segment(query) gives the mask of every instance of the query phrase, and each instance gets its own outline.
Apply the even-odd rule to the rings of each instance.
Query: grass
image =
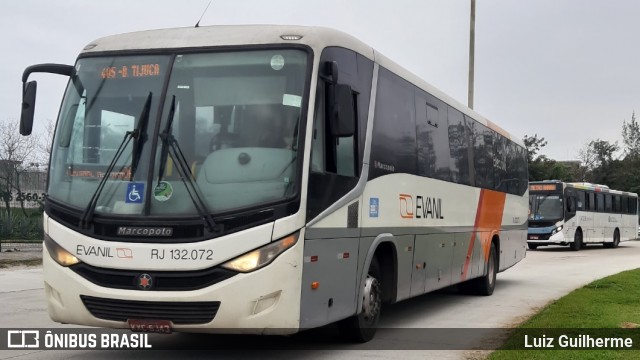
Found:
[[[26,259],[22,260],[18,259],[0,259],[0,268],[6,268],[16,266],[37,266],[42,265],[42,259]]]
[[[633,349],[640,349],[640,268],[595,281],[550,304],[515,330],[502,348],[492,353],[488,360],[514,359],[619,359],[640,358],[640,350],[579,349],[561,349],[558,338],[563,335],[573,338],[588,334],[592,338],[631,338],[633,342]],[[525,334],[528,339],[528,343],[532,346],[534,337],[538,339],[544,337],[553,339],[554,349],[525,349]]]

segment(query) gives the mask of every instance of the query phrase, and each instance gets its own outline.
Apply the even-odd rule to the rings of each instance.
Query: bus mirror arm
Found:
[[[27,136],[31,134],[33,125],[37,87],[37,81],[27,81],[30,74],[36,72],[43,72],[69,76],[73,75],[74,67],[70,65],[54,64],[40,64],[27,67],[23,73],[22,80],[23,84],[22,95],[22,105],[20,121],[20,135]]]
[[[331,84],[337,84],[338,82],[338,73],[339,71],[337,62],[333,61],[327,61],[323,63],[324,68],[323,71],[320,71],[320,77],[327,82]]]

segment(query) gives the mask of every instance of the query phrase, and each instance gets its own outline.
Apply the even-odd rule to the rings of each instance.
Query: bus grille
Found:
[[[125,322],[130,319],[169,320],[176,324],[202,324],[211,322],[215,316],[220,306],[220,302],[162,302],[119,300],[115,299],[99,298],[81,295],[81,298],[86,308],[90,311],[92,315],[100,319]]]
[[[218,267],[193,271],[151,271],[112,269],[101,268],[89,265],[85,263],[80,263],[70,267],[70,269],[94,284],[104,287],[130,290],[175,291],[185,291],[201,289],[215,284],[230,278],[238,274],[238,273]],[[136,280],[143,273],[148,274],[154,279],[150,288],[142,289],[137,285]]]

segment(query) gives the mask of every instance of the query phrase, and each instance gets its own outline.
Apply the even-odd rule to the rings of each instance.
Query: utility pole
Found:
[[[468,95],[468,107],[473,109],[474,103],[474,63],[475,41],[475,8],[476,0],[471,0],[470,19],[470,31],[469,54],[469,72]]]

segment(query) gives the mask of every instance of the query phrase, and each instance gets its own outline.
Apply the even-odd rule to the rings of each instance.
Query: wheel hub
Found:
[[[363,314],[366,320],[370,321],[376,319],[380,311],[381,302],[380,297],[380,284],[377,279],[368,275],[365,284],[363,298]]]

